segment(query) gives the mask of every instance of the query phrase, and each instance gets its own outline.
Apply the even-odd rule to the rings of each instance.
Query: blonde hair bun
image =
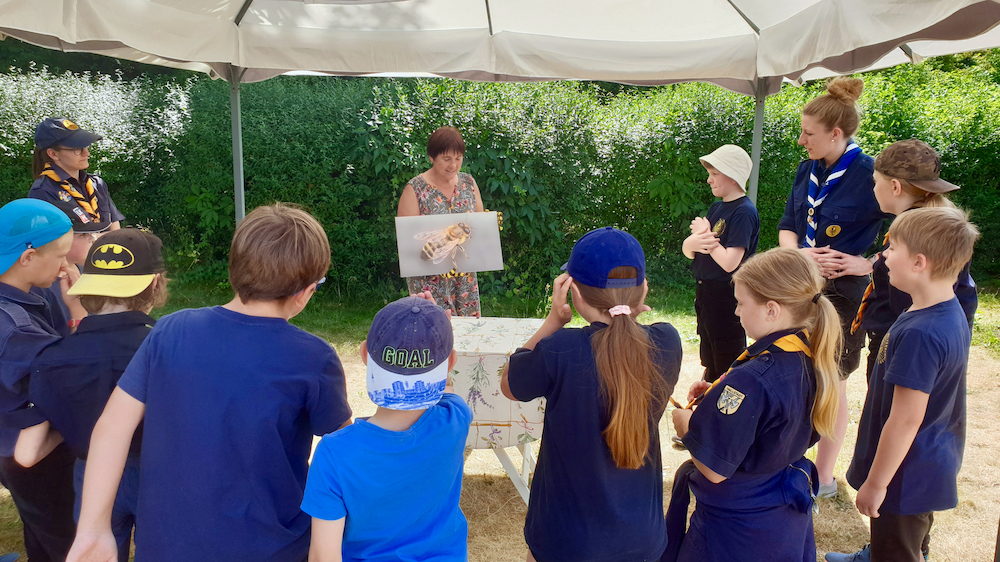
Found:
[[[837,77],[830,81],[827,85],[827,93],[831,96],[847,103],[853,103],[859,100],[863,90],[864,85],[863,80],[855,78]]]

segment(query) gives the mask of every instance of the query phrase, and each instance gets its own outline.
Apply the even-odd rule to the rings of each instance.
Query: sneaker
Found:
[[[827,562],[870,562],[871,558],[870,549],[870,544],[866,544],[860,551],[848,554],[842,553],[826,553],[824,560]]]
[[[835,477],[829,484],[820,483],[816,497],[819,498],[832,498],[836,496],[838,492],[838,485]]]
[[[671,439],[671,444],[674,449],[680,451],[686,451],[687,449],[683,442],[681,437],[674,435]]]
[[[0,555],[0,562],[14,562],[18,560],[20,555],[17,553],[10,553],[8,554]]]

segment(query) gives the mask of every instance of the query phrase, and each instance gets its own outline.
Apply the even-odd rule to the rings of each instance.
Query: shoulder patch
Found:
[[[738,410],[746,396],[740,392],[728,385],[726,385],[717,402],[717,406],[720,412],[726,415],[732,415]]]
[[[721,234],[725,231],[726,225],[726,221],[723,219],[719,219],[715,224],[712,229],[713,234],[717,236],[721,236]]]

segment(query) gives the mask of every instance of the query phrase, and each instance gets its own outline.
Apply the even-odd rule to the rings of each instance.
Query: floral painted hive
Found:
[[[455,392],[462,396],[473,411],[473,419],[467,443],[468,447],[481,449],[485,448],[510,447],[538,440],[541,436],[544,416],[544,399],[537,399],[527,403],[510,401],[502,394],[500,385],[503,368],[509,355],[528,340],[544,322],[540,319],[482,318],[453,317],[454,344],[459,358],[451,375]]]

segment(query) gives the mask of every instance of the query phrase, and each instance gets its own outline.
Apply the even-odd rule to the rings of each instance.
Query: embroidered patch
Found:
[[[71,195],[65,191],[60,191],[57,196],[63,201],[69,203],[72,199]]]
[[[715,224],[712,229],[713,234],[717,236],[721,236],[724,231],[726,227],[726,221],[723,219],[719,219]]]
[[[71,121],[67,119],[68,120],[63,120],[62,124],[66,129],[71,130],[75,130],[79,129],[78,125]]]
[[[883,364],[887,357],[887,352],[890,334],[887,332],[884,337],[880,345],[879,350],[877,356],[877,364]]]
[[[726,385],[717,402],[717,406],[720,412],[726,415],[732,415],[739,409],[746,395],[727,385]]]
[[[842,228],[838,225],[830,225],[826,230],[826,235],[829,237],[835,237],[841,232]]]

